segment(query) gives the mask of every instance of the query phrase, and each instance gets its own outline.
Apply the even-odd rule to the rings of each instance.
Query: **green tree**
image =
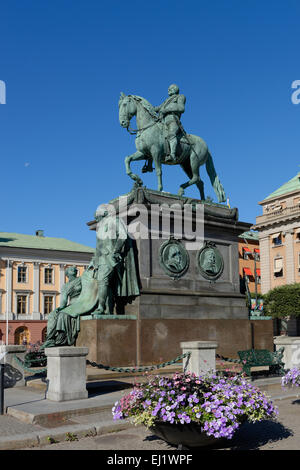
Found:
[[[274,318],[281,318],[300,317],[300,283],[295,283],[274,288],[264,295],[264,311],[265,315],[271,316]]]

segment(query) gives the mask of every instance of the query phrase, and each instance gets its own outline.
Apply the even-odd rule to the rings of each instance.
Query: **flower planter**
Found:
[[[201,430],[201,426],[197,423],[172,424],[167,422],[158,422],[149,429],[152,433],[161,439],[170,444],[178,446],[181,445],[189,448],[193,448],[224,444],[230,440],[223,437],[224,438],[217,438],[213,436],[208,436],[205,432]],[[241,422],[240,426],[246,422],[247,418],[243,416],[241,418]]]
[[[131,418],[135,424],[144,424],[152,433],[169,443],[177,446],[181,445],[188,448],[198,448],[228,441],[245,421],[253,422],[274,418],[277,413],[276,408],[259,389],[250,384],[245,378],[239,375],[227,377],[227,376],[211,374],[200,376],[193,374],[176,373],[171,377],[157,376],[148,378],[146,382],[136,384],[131,392],[116,402],[112,410],[114,419],[122,419]]]
[[[205,432],[201,431],[201,426],[196,423],[174,424],[161,422],[163,423],[158,423],[148,429],[153,433],[153,434],[168,443],[177,446],[181,445],[185,447],[192,448],[207,446],[216,444],[225,439],[219,439],[212,436],[208,436]]]

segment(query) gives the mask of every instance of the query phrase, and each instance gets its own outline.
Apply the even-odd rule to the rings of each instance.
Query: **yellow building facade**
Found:
[[[60,295],[62,286],[67,280],[65,274],[66,268],[75,265],[78,270],[78,275],[81,275],[88,265],[94,252],[93,248],[60,238],[45,237],[42,231],[37,231],[35,235],[28,235],[4,232],[0,232],[0,343],[9,344],[32,343],[43,342],[45,334],[48,314],[60,304]]]

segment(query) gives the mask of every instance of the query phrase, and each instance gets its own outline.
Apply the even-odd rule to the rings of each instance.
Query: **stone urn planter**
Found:
[[[210,446],[224,440],[230,440],[244,422],[252,422],[274,418],[277,412],[271,401],[264,394],[241,375],[224,376],[223,374],[207,374],[199,377],[194,374],[175,373],[172,377],[157,376],[148,377],[148,381],[136,384],[130,393],[122,397],[114,406],[112,410],[114,419],[123,419],[130,418],[134,424],[143,424],[156,436],[175,446],[182,446],[188,448],[197,448]]]

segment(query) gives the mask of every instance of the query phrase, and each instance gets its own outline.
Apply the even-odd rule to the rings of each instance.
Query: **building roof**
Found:
[[[6,247],[25,248],[38,249],[49,250],[64,251],[83,252],[90,253],[95,252],[93,248],[85,245],[70,241],[66,239],[62,238],[46,237],[41,234],[37,235],[33,235],[14,233],[4,232],[0,232],[0,247]]]
[[[254,240],[258,240],[259,239],[258,232],[250,231],[246,231],[239,235],[239,238]]]
[[[299,190],[300,192],[300,173],[297,174],[297,175],[292,178],[292,179],[285,183],[272,193],[263,200],[265,200],[277,197],[295,191]]]

